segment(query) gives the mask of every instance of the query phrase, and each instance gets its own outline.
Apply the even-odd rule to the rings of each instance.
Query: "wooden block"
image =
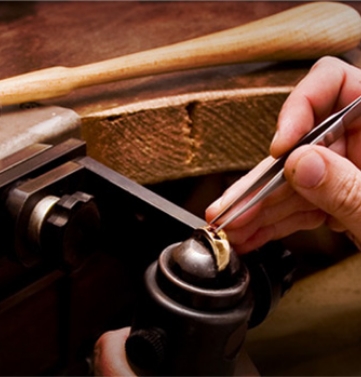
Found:
[[[248,170],[268,154],[268,146],[274,132],[277,115],[281,106],[289,92],[289,86],[265,90],[252,89],[208,92],[189,95],[167,97],[166,99],[143,102],[93,114],[83,118],[82,133],[88,147],[88,154],[119,172],[143,184],[155,183],[167,180],[231,170]]]

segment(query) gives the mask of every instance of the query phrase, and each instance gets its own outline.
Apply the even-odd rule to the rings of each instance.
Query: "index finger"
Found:
[[[325,57],[316,62],[307,75],[296,87],[284,103],[278,118],[277,131],[271,146],[271,153],[273,157],[278,157],[287,151],[296,144],[298,140],[313,128],[317,124],[323,120],[333,112],[345,106],[361,94],[361,70],[344,62],[339,59],[331,57]]]

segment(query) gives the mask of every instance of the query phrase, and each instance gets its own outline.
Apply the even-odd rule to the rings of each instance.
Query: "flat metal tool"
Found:
[[[210,222],[210,225],[214,224],[221,218],[226,217],[214,231],[218,232],[238,217],[247,211],[270,194],[281,185],[286,182],[284,175],[284,164],[291,153],[300,146],[308,144],[315,145],[323,145],[327,147],[334,143],[337,139],[343,135],[347,126],[361,115],[361,95],[350,104],[328,118],[323,122],[314,128],[299,141],[293,148],[277,159],[261,174],[257,177],[253,183],[226,207]],[[253,193],[260,189],[252,198],[230,216],[226,216],[236,205]]]
[[[27,147],[34,148],[34,144],[42,143],[55,145],[72,138],[81,138],[81,133],[80,129],[81,123],[81,116],[71,109],[57,106],[38,106],[34,104],[35,107],[31,108],[12,106],[1,110],[0,117],[0,159],[2,160],[15,152],[20,151]],[[17,160],[19,156],[10,157]],[[1,160],[0,168],[3,163]],[[23,158],[27,159],[28,155]],[[32,104],[27,105],[32,106]]]

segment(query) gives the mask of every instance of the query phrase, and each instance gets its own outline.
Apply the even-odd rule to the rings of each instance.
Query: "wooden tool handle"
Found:
[[[95,63],[71,68],[54,67],[33,72],[0,81],[0,104],[6,105],[50,98],[64,95],[78,88],[120,80],[180,70],[216,65],[256,61],[307,59],[313,59],[327,54],[336,55],[356,47],[361,40],[361,19],[359,13],[351,7],[344,4],[331,2],[317,2],[304,5],[237,27],[190,40],[158,48]]]

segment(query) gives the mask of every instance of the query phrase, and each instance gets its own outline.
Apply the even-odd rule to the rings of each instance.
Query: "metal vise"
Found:
[[[87,361],[94,343],[102,332],[127,325],[134,319],[128,350],[130,360],[137,365],[131,351],[149,345],[145,333],[154,332],[164,346],[156,358],[148,357],[152,362],[137,367],[161,374],[232,374],[239,349],[243,342],[247,328],[261,322],[289,286],[293,266],[288,252],[274,245],[268,245],[268,250],[258,250],[241,260],[233,254],[229,276],[220,279],[198,279],[196,275],[191,278],[172,262],[174,245],[183,245],[185,239],[200,243],[206,254],[210,245],[194,236],[195,230],[206,225],[201,219],[86,156],[85,144],[80,140],[70,139],[56,146],[35,145],[0,161],[0,221],[2,232],[0,264],[0,375],[33,375],[37,374],[68,375],[85,375],[88,370]],[[140,311],[135,309],[138,292],[143,290],[143,276],[145,272],[146,298]],[[143,361],[148,358],[143,348]],[[146,310],[146,316],[138,315]]]

